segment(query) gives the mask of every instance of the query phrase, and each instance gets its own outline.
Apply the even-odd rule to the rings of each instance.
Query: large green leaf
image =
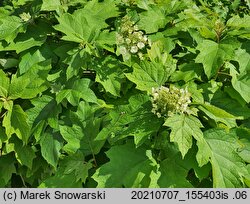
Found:
[[[140,21],[138,23],[138,24],[141,29],[146,31],[146,33],[152,33],[157,32],[160,28],[164,28],[165,26],[171,19],[170,17],[167,18],[163,8],[158,7],[160,6],[155,6],[153,5],[149,7],[148,10],[143,12],[139,14],[140,17]],[[153,15],[153,19],[152,17]]]
[[[107,19],[118,15],[118,13],[113,0],[106,0],[100,3],[96,0],[92,0],[94,1],[89,1],[83,9],[79,9],[72,14],[66,13],[59,17],[58,18],[59,24],[54,26],[54,28],[66,34],[63,38],[65,40],[81,43],[90,43],[93,39],[97,38],[101,29],[107,27],[108,24],[104,21]]]
[[[237,153],[237,150],[241,148],[241,147],[237,140],[237,136],[235,132],[227,132],[222,129],[211,129],[204,132],[204,136],[206,143],[198,148],[203,148],[197,153],[209,158],[209,160],[212,166],[213,184],[214,188],[232,187],[230,188],[241,187],[243,184],[243,177],[248,175],[245,162],[242,159]]]
[[[45,132],[41,137],[40,144],[41,148],[41,152],[44,159],[50,164],[54,167],[56,168],[57,166],[58,161],[60,154],[60,150],[62,146],[62,144],[56,139],[54,135],[48,132]]]
[[[54,1],[48,0],[43,0],[43,3],[41,9],[43,11],[55,11],[53,10],[59,11],[59,9],[63,9],[62,8],[60,0],[52,0]]]
[[[182,155],[183,158],[192,146],[192,143],[193,137],[198,140],[202,140],[203,135],[202,131],[199,129],[203,126],[199,120],[195,117],[191,115],[187,115],[183,114],[179,115],[180,114],[176,114],[166,119],[164,126],[167,126],[171,128],[170,141],[173,142],[177,143],[179,149]]]
[[[167,79],[168,75],[168,73],[166,73],[166,69],[162,64],[153,62],[142,61],[140,64],[134,64],[133,67],[133,71],[134,72],[125,74],[128,79],[136,84],[136,88],[140,90],[145,91],[151,92],[152,91],[152,87],[158,87],[164,84]]]
[[[77,182],[75,172],[72,172],[66,175],[63,168],[59,168],[61,169],[57,171],[55,175],[48,178],[42,181],[38,187],[41,188],[81,188],[82,186],[82,184],[80,180],[78,181]]]
[[[242,49],[239,49],[235,51],[235,55],[234,60],[236,60],[239,64],[239,71],[241,74],[245,73],[250,72],[250,55],[246,50]]]
[[[90,26],[92,25],[89,25],[86,19],[81,13],[84,13],[82,12],[74,15],[75,14],[72,15],[68,13],[63,14],[62,16],[58,17],[59,24],[54,26],[55,29],[60,31],[66,34],[66,36],[63,36],[63,39],[68,41],[79,42],[77,43],[87,42],[91,34],[93,27]]]
[[[168,143],[164,146],[164,152],[166,156],[166,159],[162,160],[160,163],[160,169],[161,175],[158,181],[159,186],[162,188],[175,188],[194,187],[188,179],[189,173],[190,175],[190,170],[193,169],[196,177],[201,181],[208,176],[208,175],[210,171],[210,167],[209,166],[205,166],[201,168],[198,165],[195,159],[195,153],[194,149],[192,149],[188,152],[184,158],[181,155],[178,149],[175,145]]]
[[[58,105],[53,97],[47,95],[43,95],[43,96],[31,100],[31,102],[34,107],[26,111],[28,118],[28,123],[29,123],[31,127],[35,128],[40,122],[45,121],[57,121],[58,114],[61,112],[61,108],[60,105]]]
[[[234,16],[227,21],[227,26],[232,27],[235,29],[244,28],[250,28],[249,21],[250,21],[250,17],[249,15],[245,15],[243,18],[237,15]]]
[[[64,171],[65,174],[69,174],[73,172],[75,173],[76,179],[78,181],[80,180],[85,183],[87,178],[88,178],[88,171],[92,168],[93,164],[92,165],[91,161],[86,162],[84,157],[82,154],[78,153],[67,157],[64,159],[61,165],[63,167]]]
[[[232,85],[235,90],[239,93],[244,100],[248,103],[250,102],[250,92],[248,91],[250,87],[250,78],[248,73],[238,74],[236,70],[232,70],[231,68],[232,81]]]
[[[225,92],[221,91],[217,91],[213,98],[212,99],[211,103],[215,106],[222,109],[231,114],[237,118],[246,118],[250,117],[250,109],[245,103],[241,104],[236,100],[239,99],[239,94],[230,86],[231,87],[227,86],[229,87],[225,87],[226,94]],[[230,93],[230,96],[227,94],[228,93]]]
[[[118,145],[114,146],[109,150],[106,153],[110,161],[99,168],[92,177],[98,184],[97,187],[101,188],[106,187],[122,187],[123,185],[126,187],[147,187],[150,181],[149,176],[152,171],[156,171],[157,169],[156,161],[152,157],[149,150],[147,150],[144,148],[136,148],[132,143],[128,143],[124,145]]]
[[[250,16],[248,15],[244,15],[246,16],[241,17],[237,15],[234,15],[233,17],[228,20],[226,25],[227,25],[228,28],[229,26],[229,30],[228,34],[230,35],[234,35],[242,37],[249,39],[250,39],[250,35],[249,32],[250,26],[249,24],[250,20]]]
[[[7,136],[9,137],[13,134],[16,134],[18,137],[20,139],[27,143],[30,136],[30,126],[28,123],[27,114],[25,113],[20,105],[14,105],[12,109],[8,111],[6,115],[3,120],[3,126],[5,127]]]
[[[100,128],[101,122],[102,119],[98,118],[98,116],[95,116],[95,111],[89,104],[84,102],[80,102],[78,108],[79,109],[75,112],[71,112],[70,115],[72,126],[61,125],[60,128],[60,132],[63,137],[67,143],[64,147],[63,149],[69,153],[73,153],[77,152],[77,150],[81,151],[84,155],[91,155],[99,153],[99,152],[103,145],[105,141],[106,140],[95,140]]]
[[[239,45],[236,41],[229,39],[225,39],[218,43],[210,40],[205,40],[199,44],[197,48],[200,52],[196,58],[196,60],[195,58],[196,63],[202,63],[204,68],[204,71],[209,79],[213,77],[219,70],[224,63],[228,60],[232,59],[234,55],[234,50],[239,47]]]
[[[237,149],[237,152],[238,154],[245,162],[250,163],[250,130],[246,128],[236,128],[238,129],[234,129],[239,139],[238,143],[239,143],[241,147]]]
[[[70,153],[75,153],[79,148],[80,150],[81,144],[81,140],[82,140],[84,136],[83,133],[82,128],[76,125],[71,126],[73,127],[64,126],[60,126],[60,132],[63,137],[67,143],[64,147],[63,149],[67,152]]]
[[[239,68],[235,67],[233,64],[229,63],[228,64],[232,78],[231,82],[233,87],[248,104],[250,101],[250,95],[248,89],[249,91],[250,86],[250,82],[249,73],[250,69],[249,56],[250,56],[247,51],[242,49],[238,49],[235,53],[234,60],[238,62],[239,66]],[[238,96],[236,99],[239,98]]]
[[[141,94],[136,94],[138,95],[131,96],[129,100],[129,104],[125,105],[121,105],[117,107],[112,111],[110,112],[111,122],[108,126],[103,129],[98,135],[97,139],[105,139],[111,137],[112,142],[129,136],[133,136],[136,146],[140,145],[151,136],[155,134],[159,130],[161,123],[162,125],[162,120],[159,119],[151,112],[152,106],[151,102],[149,101],[149,97]]]
[[[122,83],[123,82],[125,77],[123,73],[121,68],[122,64],[118,63],[120,62],[114,59],[115,58],[107,57],[101,62],[97,64],[92,68],[95,69],[97,73],[96,77],[96,81],[103,85],[103,86],[107,93],[108,92],[115,96],[120,96],[121,87]]]
[[[8,138],[3,127],[0,127],[0,148],[2,148],[4,143],[5,142],[9,139]]]
[[[91,80],[85,78],[83,79],[77,79],[71,84],[67,88],[67,89],[62,90],[57,94],[56,99],[57,103],[60,103],[63,99],[67,99],[71,104],[75,106],[79,104],[79,100],[82,99],[83,99],[88,102],[97,103],[97,97],[96,97],[94,92],[89,88]]]
[[[10,142],[6,144],[5,151],[7,153],[14,152],[17,160],[21,165],[25,165],[26,166],[30,169],[32,168],[33,161],[36,157],[34,150],[30,145],[24,145],[22,141],[15,137],[13,138],[11,138]]]
[[[32,26],[29,26],[27,29],[26,33],[21,33],[16,37],[14,41],[7,45],[2,47],[1,50],[5,50],[7,51],[14,50],[18,54],[28,49],[36,46],[40,46],[44,43],[47,38],[47,33],[52,32],[52,29],[50,25],[46,22],[42,21],[39,21],[35,23],[37,24],[32,24]]]
[[[7,17],[0,18],[0,40],[6,40],[8,42],[12,42],[15,38],[19,32],[23,32],[24,31],[23,26],[23,24],[20,18],[15,16],[5,16]]]
[[[10,100],[11,99],[16,99],[21,97],[26,88],[29,84],[30,82],[30,78],[28,77],[18,77],[14,76],[11,81],[11,83],[9,87],[9,92],[8,92]]]
[[[90,25],[99,28],[97,29],[102,29],[107,27],[108,25],[105,21],[110,18],[113,17],[117,17],[119,13],[115,3],[114,0],[105,0],[101,2],[100,2],[97,0],[91,0],[93,1],[89,1],[85,6],[83,10],[83,16],[84,14],[87,20]],[[82,12],[80,9],[78,12]]]
[[[23,55],[19,64],[19,73],[22,74],[29,70],[32,66],[39,62],[41,62],[45,60],[46,58],[43,56],[41,51],[39,50],[34,50],[36,51],[25,53],[27,54]]]
[[[199,109],[202,111],[209,117],[217,122],[221,122],[225,124],[229,127],[235,127],[236,125],[236,119],[243,119],[240,117],[238,117],[231,114],[222,109],[208,103],[204,103],[199,106]]]

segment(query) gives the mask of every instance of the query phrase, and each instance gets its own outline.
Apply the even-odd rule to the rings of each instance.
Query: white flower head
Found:
[[[191,104],[191,98],[190,100],[191,94],[185,89],[178,89],[178,88],[174,86],[170,86],[170,88],[164,87],[166,86],[162,86],[157,88],[152,88],[152,112],[158,116],[160,115],[165,117],[173,115],[177,113],[186,114],[190,114],[191,112],[189,106],[190,102]]]

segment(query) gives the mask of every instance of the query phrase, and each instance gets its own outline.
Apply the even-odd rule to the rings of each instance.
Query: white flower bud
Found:
[[[138,52],[138,47],[137,46],[133,46],[130,48],[130,52],[134,54]]]
[[[131,43],[131,40],[128,38],[126,38],[125,41],[128,45],[129,44]]]
[[[144,35],[143,38],[144,42],[147,42],[148,39],[146,35]]]
[[[122,35],[118,34],[116,36],[116,40],[118,44],[123,44],[124,43],[124,39]]]
[[[134,25],[134,30],[136,31],[140,30],[139,29],[137,25]]]
[[[123,55],[124,55],[128,52],[127,51],[126,47],[122,46],[119,48],[120,53]]]
[[[19,15],[21,19],[25,22],[29,21],[31,18],[31,17],[30,13],[27,13],[23,12],[23,13]]]
[[[145,46],[146,45],[142,42],[138,42],[137,45],[137,46],[139,49],[143,49]]]

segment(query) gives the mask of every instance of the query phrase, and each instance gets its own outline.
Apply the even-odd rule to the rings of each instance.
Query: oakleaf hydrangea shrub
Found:
[[[0,187],[10,187],[107,188],[111,187],[142,188],[183,188],[196,187],[235,188],[250,187],[250,79],[249,75],[250,43],[250,3],[246,0],[103,0],[1,0],[0,5]]]

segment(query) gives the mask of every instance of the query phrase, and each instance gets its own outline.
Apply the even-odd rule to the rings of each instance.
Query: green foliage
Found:
[[[205,0],[201,1],[169,0],[100,0],[48,1],[17,0],[1,2],[0,10],[0,187],[67,187],[156,187],[224,187],[229,188],[250,187],[250,40],[250,28],[249,1]]]

